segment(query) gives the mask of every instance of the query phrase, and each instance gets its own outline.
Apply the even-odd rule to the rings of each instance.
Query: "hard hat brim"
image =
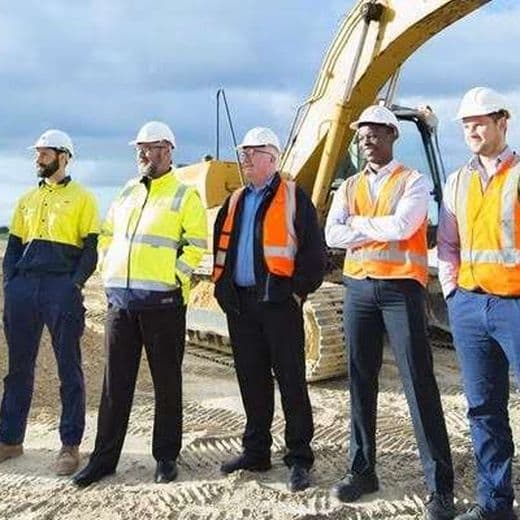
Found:
[[[494,110],[490,112],[484,111],[477,113],[473,112],[470,114],[464,114],[460,112],[459,112],[455,118],[453,118],[453,121],[461,121],[465,118],[472,117],[489,116],[493,114],[495,114],[499,112],[503,112],[507,115],[506,116],[507,119],[511,119],[512,115],[510,110],[506,109],[497,109],[499,110]]]
[[[374,121],[355,121],[349,125],[351,129],[355,130],[359,130],[360,126],[372,124],[373,125],[385,126],[392,129],[396,132],[397,136],[399,136],[400,132],[399,128],[392,124],[383,123]]]
[[[166,139],[160,139],[156,141],[143,141],[133,140],[129,142],[128,143],[129,146],[135,146],[139,144],[144,144],[148,142],[159,142],[163,141],[167,142],[171,145],[173,149],[175,149],[175,145],[168,140]]]
[[[69,149],[65,147],[47,146],[40,145],[36,144],[27,147],[27,150],[34,150],[38,148],[50,148],[56,150],[63,151],[67,152],[72,158],[74,155]]]

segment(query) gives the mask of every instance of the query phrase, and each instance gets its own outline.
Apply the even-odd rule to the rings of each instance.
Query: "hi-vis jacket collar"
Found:
[[[148,188],[150,187],[152,183],[156,186],[163,184],[168,177],[173,174],[173,169],[170,169],[158,178],[152,178],[148,176],[144,175],[140,178],[139,182],[143,184],[144,186]]]

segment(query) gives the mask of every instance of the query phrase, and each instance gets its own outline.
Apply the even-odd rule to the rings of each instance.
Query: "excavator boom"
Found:
[[[490,1],[486,0],[386,0],[360,0],[343,22],[326,55],[311,96],[299,109],[293,125],[282,161],[282,169],[296,180],[310,195],[323,221],[329,191],[340,162],[353,136],[349,124],[356,119],[364,108],[373,103],[383,86],[408,57],[416,51],[420,46],[446,27]]]

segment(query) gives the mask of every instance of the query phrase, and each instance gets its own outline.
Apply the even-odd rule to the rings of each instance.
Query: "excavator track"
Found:
[[[325,283],[316,292],[309,296],[303,307],[306,342],[305,350],[306,356],[306,378],[308,382],[313,382],[345,375],[347,367],[345,343],[342,320],[342,313],[344,290],[342,285],[330,283]]]
[[[305,348],[306,356],[306,378],[309,383],[346,375],[346,361],[344,337],[342,323],[342,305],[344,289],[341,285],[326,283],[307,299],[303,307],[306,342]],[[192,347],[188,350],[190,354],[216,361],[216,363],[230,365],[226,361],[232,353],[225,315],[219,307],[213,296],[213,284],[207,280],[202,280],[193,288],[187,318],[187,340]]]

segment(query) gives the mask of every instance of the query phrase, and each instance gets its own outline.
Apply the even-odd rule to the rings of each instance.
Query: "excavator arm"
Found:
[[[339,165],[353,136],[349,124],[356,119],[364,108],[372,103],[386,82],[413,52],[440,31],[491,0],[360,0],[343,22],[326,55],[310,98],[301,106],[296,115],[282,160],[282,170],[294,178],[311,196],[323,222],[329,191]]]

